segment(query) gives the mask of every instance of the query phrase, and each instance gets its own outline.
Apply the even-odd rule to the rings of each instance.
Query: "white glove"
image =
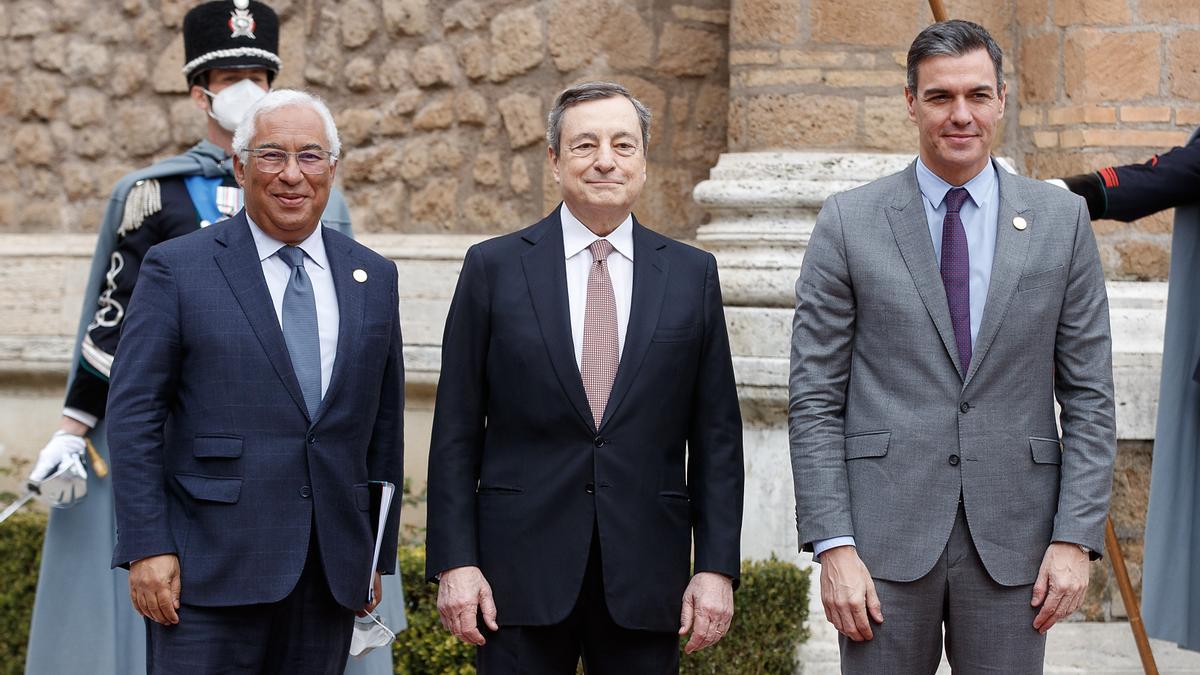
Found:
[[[42,481],[55,471],[63,461],[73,456],[78,456],[82,458],[86,451],[86,441],[84,437],[68,433],[60,430],[55,432],[50,440],[40,452],[36,463],[29,477],[28,481],[37,483]]]
[[[1066,184],[1063,180],[1055,178],[1050,179],[1046,179],[1043,181],[1060,188],[1070,190]]]

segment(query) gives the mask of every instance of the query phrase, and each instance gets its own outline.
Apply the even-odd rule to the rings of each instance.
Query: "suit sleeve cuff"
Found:
[[[819,540],[813,542],[813,551],[814,559],[819,560],[822,553],[830,549],[842,546],[855,546],[855,541],[853,536],[839,536],[835,537]]]

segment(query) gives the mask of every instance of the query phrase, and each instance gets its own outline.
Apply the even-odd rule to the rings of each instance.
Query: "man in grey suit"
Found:
[[[800,545],[819,557],[825,617],[839,630],[843,673],[934,673],[944,641],[955,672],[1039,673],[1042,668],[1046,630],[1080,606],[1088,581],[1088,562],[1099,558],[1116,446],[1108,307],[1102,271],[1084,200],[1042,183],[1008,174],[990,160],[989,147],[1006,102],[1000,49],[984,28],[967,21],[948,21],[924,29],[908,51],[907,106],[919,133],[919,158],[906,170],[828,199],[818,218],[799,278],[791,358],[789,423]],[[1055,421],[1055,398],[1062,406],[1061,437]]]

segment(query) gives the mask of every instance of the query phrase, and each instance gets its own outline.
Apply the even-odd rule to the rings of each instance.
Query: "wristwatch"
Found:
[[[1092,551],[1090,548],[1081,544],[1076,544],[1081,551],[1089,558]]]

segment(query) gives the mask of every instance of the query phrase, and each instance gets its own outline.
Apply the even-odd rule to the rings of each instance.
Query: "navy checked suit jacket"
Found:
[[[340,319],[336,358],[328,390],[314,419],[309,419],[244,212],[229,220],[151,248],[143,263],[112,371],[108,415],[118,537],[112,564],[119,567],[156,554],[177,553],[181,564],[181,601],[194,605],[223,606],[273,602],[286,598],[301,574],[312,535],[316,537],[330,589],[340,605],[357,610],[365,603],[373,545],[368,479],[403,483],[403,370],[396,265],[345,236],[324,228],[323,234],[338,299]],[[394,574],[400,504],[395,504],[385,530],[386,544],[377,569]],[[365,283],[353,278],[359,268],[368,274]]]

